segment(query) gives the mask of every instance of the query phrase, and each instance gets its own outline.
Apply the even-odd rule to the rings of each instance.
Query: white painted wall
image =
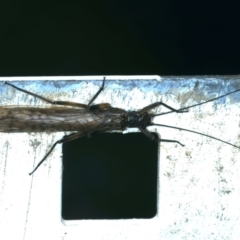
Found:
[[[240,149],[197,135],[180,131],[151,127],[158,132],[162,138],[175,139],[185,144],[184,149],[177,144],[161,143],[159,166],[158,203],[158,212],[155,218],[147,220],[140,219],[122,220],[85,220],[70,222],[64,222],[61,218],[61,146],[57,146],[53,153],[31,178],[28,174],[43,156],[52,144],[62,137],[64,133],[16,133],[12,134],[0,133],[0,239],[62,239],[66,240],[81,239],[167,239],[239,239],[240,233]],[[201,100],[205,100],[228,92],[232,86],[240,88],[240,77],[198,77],[178,78],[150,76],[107,76],[107,80],[112,79],[120,80],[139,79],[136,85],[123,86],[121,80],[107,85],[105,90],[95,102],[109,102],[114,106],[131,110],[141,108],[160,99],[173,107],[187,106]],[[46,106],[46,104],[22,93],[16,91],[5,85],[3,81],[19,80],[23,81],[27,80],[36,81],[27,85],[28,90],[38,93],[52,99],[67,100],[86,103],[97,90],[101,84],[102,77],[30,77],[14,78],[0,78],[0,106],[11,105],[33,105]],[[179,126],[196,130],[227,140],[240,146],[239,114],[240,101],[239,92],[222,102],[211,103],[195,108],[184,114],[173,114],[159,117],[156,122]],[[58,80],[80,80],[74,85],[58,85]],[[83,80],[101,80],[96,83],[88,83]],[[197,81],[201,81],[199,87],[194,90]],[[51,80],[56,82],[42,82],[42,80]],[[148,84],[141,80],[148,79]],[[76,87],[82,82],[81,88]]]

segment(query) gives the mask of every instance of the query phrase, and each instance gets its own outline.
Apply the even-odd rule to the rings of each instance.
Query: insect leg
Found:
[[[4,83],[20,91],[37,98],[42,100],[48,103],[55,105],[62,105],[75,107],[88,109],[86,108],[88,108],[86,104],[76,103],[76,102],[60,101],[54,101],[41,96],[31,92],[18,87],[8,82],[6,82]]]
[[[92,98],[89,102],[87,106],[88,106],[89,109],[90,107],[90,106],[92,103],[97,97],[101,92],[102,91],[104,90],[105,81],[106,77],[104,77],[103,80],[102,85],[98,91]]]
[[[148,111],[156,107],[161,105],[169,109],[173,112],[179,113],[183,113],[188,112],[188,109],[180,109],[178,110],[173,108],[166,104],[162,102],[157,102],[152,104],[151,104],[145,107],[141,110],[140,109],[140,113],[143,113]]]
[[[91,134],[93,132],[87,132],[81,133],[83,132],[79,132],[75,133],[68,135],[65,136],[61,139],[55,142],[47,153],[44,157],[38,164],[34,169],[33,171],[28,174],[31,175],[32,175],[46,159],[53,150],[57,144],[58,144],[74,140],[81,137],[85,135]]]
[[[154,135],[146,129],[143,129],[139,128],[139,130],[149,138],[152,140],[162,142],[171,142],[180,144],[182,146],[186,146],[184,145],[180,142],[176,140],[161,139],[157,140],[159,139],[156,139]]]
[[[4,83],[18,90],[35,97],[44,101],[51,104],[58,105],[62,105],[76,107],[88,109],[92,103],[97,97],[101,92],[102,91],[103,91],[105,83],[105,76],[103,79],[102,85],[98,91],[92,98],[89,102],[88,105],[74,102],[64,101],[54,101],[41,96],[23,89],[16,86],[8,82],[6,82]]]
[[[20,91],[37,98],[43,100],[45,102],[50,103],[54,105],[61,105],[75,107],[83,108],[87,108],[87,105],[85,104],[73,102],[63,101],[54,101],[41,96],[35,93],[33,93],[18,87],[8,82],[6,82],[4,83]]]

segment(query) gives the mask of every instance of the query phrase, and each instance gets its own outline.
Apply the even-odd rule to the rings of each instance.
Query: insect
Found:
[[[104,90],[106,77],[104,77],[101,87],[91,99],[88,104],[64,101],[54,101],[20,88],[8,82],[4,83],[20,91],[42,100],[53,105],[59,105],[63,107],[44,108],[24,107],[0,107],[0,132],[46,132],[69,131],[75,132],[65,136],[61,139],[55,142],[50,149],[29,175],[32,175],[46,159],[53,150],[57,144],[68,142],[86,135],[90,136],[95,133],[100,133],[115,130],[123,131],[127,128],[137,128],[150,139],[154,141],[176,143],[184,147],[182,143],[176,140],[166,139],[156,139],[154,135],[146,128],[149,126],[158,126],[176,129],[190,132],[211,138],[237,148],[240,148],[240,147],[223,140],[200,132],[178,127],[153,123],[153,119],[156,117],[174,112],[179,113],[185,113],[189,111],[189,109],[218,99],[234,93],[240,91],[240,89],[233,91],[221,96],[193,105],[179,109],[176,109],[160,101],[156,102],[136,111],[129,111],[119,108],[114,108],[108,103],[92,104],[99,94]],[[157,114],[148,113],[150,110],[159,106],[163,106],[170,111]]]

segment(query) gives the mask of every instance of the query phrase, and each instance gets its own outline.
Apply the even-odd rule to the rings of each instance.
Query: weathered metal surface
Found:
[[[177,144],[167,143],[161,143],[159,163],[158,213],[155,218],[147,220],[87,221],[69,222],[62,223],[60,210],[61,188],[61,147],[60,145],[32,178],[28,174],[54,142],[62,137],[64,133],[0,133],[1,150],[0,155],[0,239],[77,239],[81,238],[88,239],[185,239],[237,239],[240,234],[239,226],[240,222],[240,187],[238,183],[240,176],[240,150],[205,137],[171,129],[155,127],[150,127],[164,138],[178,140],[185,144],[184,148]],[[160,100],[175,108],[179,108],[200,102],[240,88],[240,76],[161,77],[153,76],[148,77],[140,76],[133,77],[123,76],[107,76],[106,89],[97,97],[96,103],[108,102],[113,106],[130,110],[139,109],[149,104]],[[17,81],[18,86],[55,100],[65,100],[86,103],[96,92],[101,84],[102,77],[76,77],[15,78],[0,78],[0,106],[10,105],[41,106],[41,107],[50,105],[4,85],[4,81]],[[179,114],[174,113],[156,118],[155,122],[188,128],[221,138],[239,146],[240,141],[239,118],[240,94],[236,93],[223,99],[191,109],[189,113]],[[155,110],[158,112],[166,110],[162,107]],[[76,225],[69,228],[69,224]]]

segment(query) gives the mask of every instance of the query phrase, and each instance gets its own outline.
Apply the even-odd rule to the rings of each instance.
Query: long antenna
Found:
[[[151,126],[157,126],[169,128],[176,129],[189,132],[197,134],[213,139],[224,143],[229,145],[240,149],[240,147],[236,145],[230,143],[221,139],[215,137],[202,133],[192,130],[178,127],[173,126],[169,125],[159,124],[152,123]]]
[[[237,90],[230,92],[226,94],[222,95],[218,97],[213,98],[209,100],[205,101],[201,103],[196,104],[186,107],[178,109],[179,111],[182,110],[190,109],[191,108],[205,104],[209,102],[211,102],[227,96],[228,95],[235,93],[240,91],[240,89],[237,89]],[[165,112],[154,115],[155,116],[159,116],[168,114],[174,112],[172,111],[167,111],[169,112]]]

